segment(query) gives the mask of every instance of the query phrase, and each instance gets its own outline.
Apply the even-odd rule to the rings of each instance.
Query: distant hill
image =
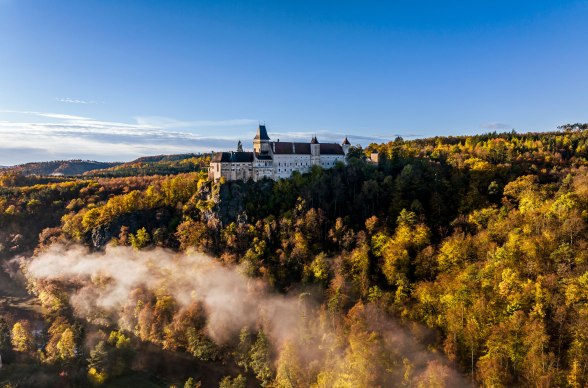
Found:
[[[150,163],[163,162],[170,162],[179,161],[191,158],[197,157],[201,157],[201,154],[188,153],[186,154],[160,155],[141,157],[133,161],[124,164]]]
[[[118,177],[148,175],[171,175],[202,170],[208,166],[210,159],[209,155],[205,154],[196,154],[190,153],[186,154],[162,155],[142,157],[127,163],[122,163],[112,167],[93,170],[85,172],[83,175],[97,177]]]
[[[188,153],[188,154],[161,155],[141,157],[127,163],[115,162],[108,163],[85,160],[65,160],[45,162],[33,162],[10,167],[6,166],[0,166],[2,173],[10,172],[18,173],[27,176],[31,175],[50,176],[77,176],[82,175],[100,177],[115,177],[145,175],[170,175],[187,172],[198,171],[207,166],[210,160],[208,155]]]
[[[122,164],[120,163],[110,163],[82,160],[60,160],[62,161],[38,162],[28,163],[10,167],[3,168],[3,171],[10,171],[20,173],[24,175],[41,175],[50,176],[48,175],[66,176],[81,175],[85,172],[92,170],[108,168]]]

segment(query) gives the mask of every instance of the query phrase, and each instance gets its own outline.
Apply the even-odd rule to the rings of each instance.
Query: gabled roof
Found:
[[[322,143],[324,144],[320,144],[320,154],[323,155],[344,155],[344,152],[342,146],[338,144],[334,143]]]
[[[232,163],[249,163],[253,161],[253,152],[219,152],[215,153],[211,161],[211,162]]]
[[[286,142],[270,142],[270,148],[274,154],[291,155],[311,155],[310,143]],[[344,155],[343,149],[341,145],[334,143],[321,143],[320,146],[320,153],[327,155]]]
[[[310,147],[309,143],[287,142],[270,142],[270,148],[274,154],[310,154]]]
[[[265,125],[261,125],[260,123],[256,136],[253,138],[256,140],[270,140],[269,135],[268,137],[267,131]]]

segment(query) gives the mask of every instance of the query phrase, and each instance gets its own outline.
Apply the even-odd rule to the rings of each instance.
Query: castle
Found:
[[[346,156],[351,145],[346,136],[342,144],[332,143],[319,143],[315,135],[310,143],[290,142],[270,141],[265,125],[259,125],[257,133],[253,141],[253,152],[243,152],[240,141],[237,151],[213,153],[209,169],[210,178],[218,181],[222,176],[226,180],[241,180],[246,181],[250,179],[255,181],[265,178],[276,180],[282,178],[288,178],[295,170],[301,173],[308,172],[314,166],[320,166],[326,169],[331,168],[339,162],[346,163]]]

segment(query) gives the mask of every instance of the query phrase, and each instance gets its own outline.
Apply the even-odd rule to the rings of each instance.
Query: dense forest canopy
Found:
[[[193,386],[358,387],[389,386],[585,386],[588,382],[588,135],[587,124],[569,124],[552,133],[507,133],[394,141],[351,150],[347,163],[326,171],[320,168],[279,181],[241,182],[211,182],[206,175],[207,157],[200,155],[145,159],[73,177],[30,176],[15,170],[0,172],[0,257],[17,283],[21,282],[33,296],[28,309],[10,302],[22,294],[5,286],[0,322],[1,383],[17,385]],[[371,153],[378,152],[379,163],[370,162]]]

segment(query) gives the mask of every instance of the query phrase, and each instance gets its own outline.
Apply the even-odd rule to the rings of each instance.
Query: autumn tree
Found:
[[[264,387],[268,385],[273,381],[274,373],[272,366],[272,360],[269,340],[268,339],[263,330],[259,330],[256,340],[253,344],[250,351],[250,366],[255,375]]]
[[[14,350],[18,352],[31,352],[35,349],[34,339],[33,335],[32,335],[29,322],[24,320],[20,320],[13,325],[12,332],[12,345]]]

